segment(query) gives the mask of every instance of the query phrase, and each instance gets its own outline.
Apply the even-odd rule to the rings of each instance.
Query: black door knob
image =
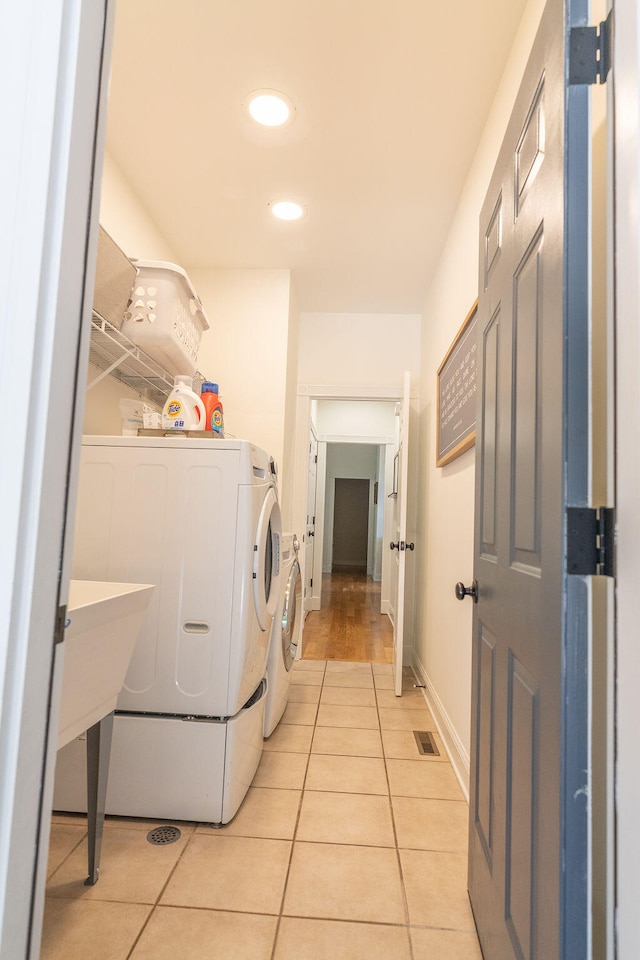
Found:
[[[458,600],[462,601],[467,596],[472,596],[474,603],[478,603],[478,585],[476,580],[474,579],[470,587],[467,587],[461,582],[456,583],[455,588],[455,595]]]
[[[390,548],[391,550],[398,549],[399,551],[400,546],[399,542],[393,542],[393,540],[390,544]]]

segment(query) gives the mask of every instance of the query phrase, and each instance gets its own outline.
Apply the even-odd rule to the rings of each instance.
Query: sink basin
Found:
[[[57,745],[58,749],[91,727],[115,709],[117,697],[122,687],[143,618],[155,586],[142,584],[71,580],[70,587],[65,638],[60,650],[63,655],[62,689]]]

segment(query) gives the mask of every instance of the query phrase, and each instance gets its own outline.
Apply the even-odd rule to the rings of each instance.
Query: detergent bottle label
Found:
[[[215,409],[212,414],[211,419],[211,425],[213,430],[217,432],[221,431],[223,424],[223,419],[221,411],[219,409]]]
[[[205,412],[201,399],[189,386],[191,378],[185,375],[177,375],[176,380],[176,385],[166,401],[162,417],[162,428],[166,430],[204,430]]]
[[[170,396],[166,403],[163,411],[162,422],[163,429],[180,430],[185,429],[185,409],[183,401],[176,396]]]

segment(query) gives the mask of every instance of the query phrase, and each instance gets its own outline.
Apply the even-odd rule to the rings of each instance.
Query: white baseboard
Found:
[[[463,744],[426,672],[425,668],[415,654],[414,649],[411,666],[420,684],[424,684],[423,692],[452,765],[456,776],[467,801],[469,800],[470,760],[469,755]]]

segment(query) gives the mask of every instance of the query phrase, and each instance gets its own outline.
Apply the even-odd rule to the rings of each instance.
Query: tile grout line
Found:
[[[274,935],[272,950],[270,956],[271,960],[274,960],[283,916],[284,907],[290,875],[296,837],[304,798],[305,788],[313,741],[317,724],[320,700],[326,671],[326,661],[322,672],[323,678],[320,690],[312,734],[310,741],[300,795],[297,813],[292,836],[289,857],[283,887],[279,910]]]
[[[324,684],[324,674],[321,689],[320,697],[316,706],[316,718],[313,725],[309,724],[313,729],[310,745],[308,750],[304,776],[300,793],[300,798],[294,830],[291,845],[291,851],[283,891],[274,938],[272,957],[275,952],[281,920],[283,915],[284,903],[288,883],[293,851],[293,847],[297,833],[301,814],[302,804],[307,787],[306,787],[308,771],[308,767],[310,762],[312,745],[316,730],[318,726],[318,716],[320,701]],[[184,848],[171,869],[153,905],[145,922],[141,928],[129,952],[128,956],[130,958],[156,909],[160,904],[160,900],[170,881],[191,843],[192,839],[195,834],[195,830],[187,839]],[[377,692],[374,680],[374,695],[377,703]],[[381,731],[379,716],[377,712],[378,722],[378,729]],[[402,926],[406,928],[406,924],[390,924],[396,926]],[[374,921],[358,921],[364,923],[369,922],[374,923]],[[389,800],[390,802],[390,792],[388,787]],[[386,762],[385,764],[385,775],[386,773]],[[387,788],[388,786],[388,775],[387,778]],[[395,826],[394,828],[394,838],[395,836]],[[397,838],[396,840],[396,849],[397,847]]]
[[[308,773],[315,735],[319,728],[318,719],[327,673],[326,663],[322,672],[322,682],[319,687],[320,692],[315,708],[315,718],[313,724],[302,724],[311,728],[312,732],[308,749],[304,751],[306,758],[294,826],[292,831],[290,852],[278,912],[261,914],[276,918],[270,958],[275,959],[284,911],[284,906],[291,873],[294,846],[297,839],[303,803],[307,792],[313,792],[308,787]],[[389,778],[388,759],[382,736],[380,713],[379,692],[371,666],[374,696],[381,747],[381,758],[384,763],[385,778],[394,839],[399,869],[405,916],[405,923],[394,923],[386,920],[385,925],[407,930],[409,957],[414,958],[414,947],[411,936],[411,927],[399,845]],[[161,905],[160,901],[192,841],[197,829],[197,823],[195,828],[185,839],[184,847],[171,867],[154,903],[140,904],[151,909],[138,932],[126,956],[128,960],[134,955],[142,937],[157,909]],[[323,917],[312,918],[295,914],[286,914],[301,920],[317,919],[322,920],[329,920],[339,923],[355,923],[375,926],[378,921],[372,920],[353,920],[331,917]],[[51,880],[82,843],[86,834],[77,842],[51,874]],[[209,907],[189,907],[189,909],[200,909],[207,912],[234,912],[240,915],[244,913],[251,914],[255,911],[225,911],[221,908]],[[435,927],[430,924],[415,923],[415,928],[451,930],[453,932],[462,932],[460,927]],[[184,908],[179,904],[167,904],[166,908],[177,909]],[[376,844],[367,847],[381,849],[394,849],[391,847],[380,847]],[[331,790],[321,792],[331,792],[348,793],[355,791]],[[424,763],[424,759],[416,757],[414,763]],[[353,842],[345,846],[365,846]],[[345,754],[327,754],[344,758]],[[441,798],[458,802],[454,798]],[[372,794],[372,796],[382,796],[385,794]],[[323,841],[308,841],[319,843]],[[419,851],[424,848],[414,848]],[[128,825],[122,824],[123,829]],[[405,847],[409,850],[414,847]]]
[[[413,945],[411,937],[408,904],[401,865],[395,820],[394,814],[384,746],[381,723],[379,715],[378,690],[375,681],[375,676],[372,669],[371,662],[369,662],[371,672],[376,713],[377,721],[377,728],[380,739],[381,750],[385,773],[385,777],[387,785],[387,795],[388,807],[390,814],[394,840],[396,858],[398,865],[405,918],[405,924],[388,924],[405,930],[409,952],[410,960],[414,960]],[[325,671],[320,695],[319,706],[322,700],[322,691],[324,688],[324,681],[326,677],[326,668]],[[391,847],[372,845],[372,848],[391,850]],[[305,773],[305,782],[303,786],[303,793],[301,799],[301,805],[304,798],[304,794],[306,787],[306,771]],[[318,723],[316,715],[316,723],[314,726],[314,733],[312,737],[312,745]],[[344,846],[369,846],[360,844],[347,844]],[[299,815],[296,824],[296,834],[298,828],[299,820]],[[351,921],[354,922],[367,922],[365,921]],[[334,920],[337,918],[325,918]],[[312,747],[310,747],[310,757]],[[375,924],[374,920],[370,922]]]
[[[387,781],[389,804],[392,826],[395,843],[396,857],[398,866],[405,916],[405,927],[408,943],[410,960],[414,960],[413,941],[411,936],[409,907],[404,878],[398,840],[396,823],[392,798],[386,752],[379,713],[380,709],[378,697],[378,689],[374,681],[374,686],[378,719],[380,726],[380,734],[385,774]]]
[[[76,851],[81,843],[88,839],[88,833],[86,829],[82,836],[74,845],[63,858],[63,859],[46,879],[45,888],[45,898],[46,896],[46,888],[58,872]]]
[[[161,887],[146,919],[138,933],[129,951],[126,956],[125,960],[130,960],[143,934],[160,904],[160,900],[163,895],[175,872],[179,863],[181,862],[196,833],[197,826],[189,835],[185,842],[184,847],[170,870],[164,883]]]

